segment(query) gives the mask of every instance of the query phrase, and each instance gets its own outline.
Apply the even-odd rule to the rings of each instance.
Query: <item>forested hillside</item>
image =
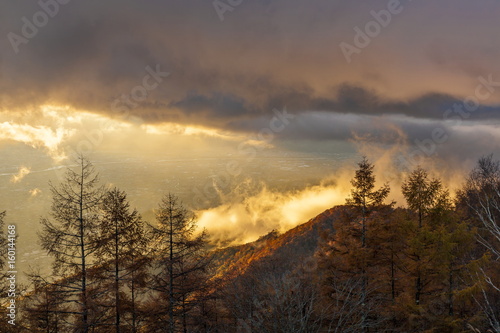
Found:
[[[400,189],[390,189],[387,184],[377,188],[373,165],[366,159],[361,160],[351,182],[352,189],[345,205],[334,207],[283,234],[273,231],[251,243],[213,250],[206,232],[197,228],[196,217],[172,194],[165,195],[158,206],[155,221],[144,221],[139,212],[131,207],[124,191],[102,187],[92,164],[82,156],[79,160],[79,167],[69,171],[64,182],[52,185],[53,201],[51,215],[41,218],[42,229],[40,240],[43,248],[54,259],[53,272],[49,277],[31,271],[31,285],[17,301],[19,311],[15,326],[2,322],[0,332],[347,332],[500,332],[500,163],[489,156],[481,159],[465,180],[461,189],[453,194],[425,170],[418,167],[406,176]],[[401,191],[406,201],[398,206],[386,200],[390,191]],[[0,214],[1,223],[8,219],[8,212]],[[8,303],[3,301],[2,311],[6,316]]]
[[[298,262],[311,259],[318,248],[320,237],[323,233],[329,233],[333,231],[333,222],[338,214],[338,208],[333,208],[326,211],[307,222],[292,229],[281,235],[275,230],[253,242],[237,246],[216,250],[214,253],[213,263],[217,271],[217,275],[238,275],[243,273],[253,265],[258,265],[260,262],[272,260],[282,262],[284,267],[290,267],[284,262],[293,261]]]

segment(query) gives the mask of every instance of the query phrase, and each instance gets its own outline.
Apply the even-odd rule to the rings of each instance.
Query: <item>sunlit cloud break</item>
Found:
[[[23,143],[34,148],[43,150],[57,162],[66,158],[66,154],[60,145],[75,134],[76,129],[67,128],[64,123],[75,122],[74,117],[66,117],[62,114],[63,108],[55,107],[43,106],[39,112],[28,112],[24,113],[20,116],[12,112],[5,112],[1,114],[3,119],[8,118],[6,121],[0,123],[0,141],[6,140]]]
[[[98,150],[100,145],[116,144],[115,137],[125,138],[144,139],[148,138],[153,139],[172,137],[193,137],[212,138],[228,142],[245,140],[245,136],[229,131],[218,130],[207,127],[172,123],[146,124],[134,123],[102,114],[94,113],[84,110],[77,110],[71,107],[52,105],[43,105],[37,110],[21,112],[0,111],[0,141],[11,141],[18,142],[43,151],[55,161],[59,162],[68,158],[75,152],[79,153],[84,148],[87,153],[91,150]],[[86,143],[90,141],[90,148]],[[124,142],[120,141],[120,145]]]
[[[235,141],[244,139],[245,137],[232,132],[218,130],[199,126],[189,126],[173,123],[162,123],[158,124],[143,124],[139,127],[144,130],[146,134],[157,135],[176,135],[197,136],[212,137],[231,141]]]

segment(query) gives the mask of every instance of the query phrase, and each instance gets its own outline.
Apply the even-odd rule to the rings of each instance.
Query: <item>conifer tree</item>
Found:
[[[365,247],[366,243],[366,218],[372,210],[374,208],[382,205],[384,201],[387,197],[390,191],[389,185],[385,184],[379,189],[375,191],[375,184],[374,165],[368,161],[366,157],[363,157],[362,161],[358,163],[358,169],[356,170],[355,177],[351,180],[351,184],[353,187],[351,190],[351,196],[346,201],[347,204],[357,207],[361,210],[362,218],[362,230],[361,239],[362,247]]]
[[[418,228],[415,232],[415,237],[412,237],[412,251],[411,256],[414,257],[416,264],[415,271],[416,275],[415,290],[415,303],[417,306],[421,304],[421,298],[423,289],[422,272],[424,268],[421,263],[422,258],[426,252],[433,251],[428,249],[433,245],[431,232],[428,228],[424,228],[424,221],[431,209],[436,206],[443,195],[443,190],[441,182],[437,179],[429,179],[427,171],[420,167],[418,167],[405,179],[402,185],[402,192],[407,202],[409,209],[417,214],[418,224]]]
[[[24,314],[23,319],[24,324],[26,325],[30,332],[58,332],[71,331],[72,327],[67,324],[71,311],[70,306],[64,304],[59,295],[58,285],[46,282],[39,272],[30,274],[31,284],[30,291],[23,299],[22,304],[22,310]]]
[[[136,209],[131,210],[126,193],[115,188],[106,192],[101,203],[99,231],[99,246],[96,252],[99,258],[98,262],[104,282],[108,282],[109,289],[113,291],[108,306],[113,307],[114,317],[113,325],[116,332],[126,331],[137,332],[138,328],[137,316],[139,303],[137,295],[140,283],[140,278],[144,276],[146,268],[146,256],[148,249],[148,240],[144,223]],[[126,313],[126,318],[121,317]]]
[[[442,183],[437,179],[429,179],[427,171],[420,167],[417,167],[402,184],[402,192],[407,202],[409,208],[418,214],[418,226],[422,228],[423,220],[426,214],[435,204],[439,197],[439,193],[442,189]]]
[[[367,274],[370,279],[370,283],[376,287],[376,292],[379,297],[379,307],[377,310],[377,316],[382,319],[386,328],[395,329],[400,326],[399,322],[401,315],[397,308],[399,300],[407,289],[407,287],[404,277],[405,268],[404,263],[405,258],[403,254],[407,244],[404,232],[404,224],[401,218],[403,214],[403,210],[399,208],[395,210],[390,204],[379,209],[371,215],[368,221],[368,238],[370,241],[369,245],[371,250]]]
[[[89,332],[98,313],[94,309],[95,294],[93,294],[93,287],[90,281],[92,274],[90,270],[95,260],[94,254],[98,247],[95,235],[98,223],[97,210],[102,199],[103,189],[97,186],[98,182],[98,177],[91,162],[83,156],[79,156],[76,161],[78,166],[76,170],[68,169],[63,183],[58,187],[50,184],[53,198],[51,218],[41,218],[42,230],[40,237],[42,247],[54,258],[53,271],[54,284],[58,291],[59,302],[72,305],[68,312],[79,317],[74,323],[75,329],[85,333]]]
[[[367,225],[367,218],[373,209],[382,205],[384,201],[387,197],[390,191],[389,185],[385,184],[379,189],[375,191],[375,184],[374,165],[368,161],[366,157],[363,157],[362,161],[358,163],[358,168],[356,171],[355,176],[351,181],[352,188],[350,198],[348,198],[346,203],[360,209],[361,211],[361,247],[364,249],[367,245],[366,237],[367,233],[366,229]],[[362,303],[364,304],[366,300],[367,287],[366,264],[364,261],[362,271]],[[367,317],[366,313],[363,313],[362,323],[364,332],[367,327],[366,325]]]
[[[197,304],[207,285],[208,278],[206,274],[209,263],[209,258],[206,252],[207,238],[205,231],[199,231],[193,214],[184,208],[176,196],[169,194],[162,199],[156,214],[157,224],[153,231],[154,240],[152,245],[155,250],[154,260],[157,272],[153,278],[153,289],[160,293],[156,301],[160,308],[154,315],[157,330],[173,333],[181,331],[187,333],[188,315],[193,306]]]

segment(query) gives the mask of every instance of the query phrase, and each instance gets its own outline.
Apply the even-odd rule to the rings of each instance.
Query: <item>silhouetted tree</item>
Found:
[[[415,290],[415,304],[420,306],[423,286],[422,277],[422,271],[421,260],[425,250],[432,241],[428,230],[422,228],[424,219],[431,210],[436,207],[447,194],[444,190],[440,180],[436,179],[429,179],[427,171],[419,167],[411,172],[409,176],[404,181],[402,185],[402,192],[407,202],[409,208],[417,214],[418,220],[418,228],[416,237],[413,237],[414,250],[411,255],[415,258],[416,266],[415,271],[416,275]]]
[[[361,247],[366,248],[366,234],[367,218],[373,208],[381,206],[388,195],[390,191],[389,185],[387,184],[375,191],[375,184],[374,165],[368,161],[366,157],[363,157],[362,161],[358,163],[358,168],[353,179],[351,180],[351,184],[353,187],[351,190],[351,196],[346,201],[347,204],[359,208],[361,211]],[[366,278],[365,268],[363,265],[362,288],[362,300],[366,298],[367,279]],[[364,313],[363,322],[364,324],[367,319]]]
[[[202,295],[207,286],[208,278],[206,274],[209,263],[209,258],[206,252],[207,238],[205,231],[198,231],[194,215],[184,208],[175,195],[168,194],[162,200],[156,213],[157,226],[153,230],[153,241],[152,246],[155,250],[154,259],[156,268],[153,280],[153,289],[160,293],[156,299],[156,306],[158,310],[154,312],[155,327],[156,331],[166,331],[172,333],[181,331],[187,333],[188,313]]]
[[[49,283],[43,279],[39,273],[30,275],[30,279],[32,283],[29,293],[24,297],[22,309],[25,314],[23,321],[29,328],[29,332],[39,332],[54,333],[68,331],[72,329],[67,323],[71,311],[70,306],[64,303],[59,296],[58,285]]]
[[[139,303],[138,296],[139,286],[144,284],[143,280],[146,273],[146,256],[148,249],[148,240],[144,223],[136,209],[131,210],[126,193],[115,188],[106,192],[101,203],[100,216],[100,222],[98,228],[98,248],[96,252],[98,258],[97,263],[102,271],[102,281],[109,286],[112,293],[109,297],[108,306],[113,307],[114,317],[113,325],[116,332],[122,332],[122,327],[129,328],[131,332],[138,332],[138,313]],[[121,317],[127,313],[125,320]]]
[[[362,230],[359,222],[361,211],[349,206],[344,206],[334,221],[334,234],[325,236],[325,240],[318,252],[318,274],[322,290],[324,308],[330,308],[332,321],[328,324],[331,332],[360,332],[379,328],[380,320],[377,316],[377,312],[382,305],[382,301],[379,280],[383,273],[383,268],[376,266],[377,262],[374,258],[374,253],[380,249],[373,249],[372,245],[377,244],[375,238],[369,240],[366,245],[362,248],[361,237]],[[365,221],[368,227],[368,235],[372,235],[375,231],[371,228],[373,224],[372,217],[377,211],[372,211]]]
[[[59,302],[75,305],[68,311],[80,318],[74,324],[77,330],[82,332],[87,333],[93,324],[90,320],[98,320],[98,312],[89,313],[95,308],[93,302],[94,294],[89,281],[91,273],[89,269],[93,264],[95,260],[94,254],[98,247],[96,240],[96,230],[98,230],[98,218],[96,213],[102,198],[103,192],[102,188],[97,187],[98,177],[90,161],[80,155],[76,161],[78,166],[76,170],[68,169],[63,183],[58,187],[50,184],[53,198],[51,218],[41,218],[42,229],[40,237],[42,247],[54,258],[53,267],[54,284],[58,291]]]
[[[375,184],[374,165],[368,161],[366,157],[363,157],[362,161],[358,163],[358,168],[355,173],[354,177],[351,181],[352,188],[350,197],[346,201],[347,204],[357,207],[361,210],[362,218],[362,228],[361,241],[363,248],[366,244],[366,219],[370,212],[375,208],[382,205],[384,201],[387,197],[390,191],[389,185],[385,184],[379,189],[375,191]]]

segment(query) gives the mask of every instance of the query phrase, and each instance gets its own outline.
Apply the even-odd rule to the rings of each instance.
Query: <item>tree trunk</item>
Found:
[[[394,252],[391,252],[391,291],[392,301],[393,305],[395,301],[395,271],[394,256]]]
[[[187,333],[187,323],[185,303],[185,299],[183,295],[182,300],[182,312],[183,328],[183,332],[186,333]]]
[[[86,333],[88,332],[88,314],[87,291],[87,285],[86,278],[87,280],[86,271],[86,259],[85,242],[84,235],[85,227],[84,229],[83,208],[83,193],[84,189],[83,186],[84,182],[83,161],[82,162],[82,167],[80,191],[79,214],[80,240],[81,262],[81,267],[82,278],[81,282],[82,304],[82,318],[83,332]]]
[[[416,305],[420,305],[421,291],[422,287],[421,286],[421,279],[420,274],[419,272],[416,281],[416,295],[415,297]]]
[[[131,290],[131,296],[132,316],[132,332],[135,333],[137,332],[136,313],[136,306],[135,301],[136,303],[135,287],[135,283],[134,278],[135,280],[135,275],[136,274],[132,273]]]
[[[116,333],[120,333],[120,308],[119,285],[119,240],[118,221],[115,221],[115,277],[115,317]]]
[[[368,332],[367,325],[366,321],[367,321],[366,301],[367,285],[367,279],[365,266],[366,264],[366,258],[364,258],[362,274],[362,296],[361,294],[362,300],[362,321],[361,325],[362,325],[363,332]],[[366,204],[364,201],[362,209],[362,248],[366,248],[366,217],[367,211]]]
[[[453,300],[453,273],[452,266],[450,263],[449,276],[449,289],[448,293],[449,303],[449,316],[453,316],[454,315]]]
[[[417,273],[416,286],[416,290],[415,299],[416,305],[420,305],[421,296],[422,288],[421,282],[420,261],[420,256],[417,255]],[[421,231],[422,225],[422,208],[420,207],[418,208],[419,222],[419,232]]]
[[[170,329],[170,333],[175,333],[174,318],[174,294],[173,285],[174,281],[173,268],[173,224],[172,207],[170,207],[170,214],[169,218],[170,222],[169,247],[169,311]]]

